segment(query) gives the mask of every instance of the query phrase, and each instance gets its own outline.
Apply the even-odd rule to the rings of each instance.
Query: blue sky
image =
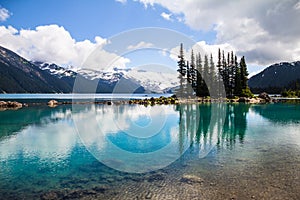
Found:
[[[12,13],[12,16],[2,24],[7,26],[10,25],[18,29],[33,29],[37,26],[52,24],[56,24],[62,26],[71,33],[72,36],[77,40],[83,40],[87,39],[92,40],[98,35],[102,37],[107,38],[127,30],[144,27],[163,27],[179,31],[187,35],[196,40],[200,39],[212,43],[215,39],[215,31],[200,31],[194,30],[184,24],[177,21],[178,20],[169,21],[160,16],[164,12],[170,12],[165,8],[158,6],[145,8],[143,4],[133,1],[129,1],[125,3],[121,3],[113,0],[101,1],[94,0],[90,1],[82,0],[53,0],[49,1],[41,0],[28,0],[24,1],[20,0],[5,0],[0,4]]]
[[[103,65],[114,58],[114,54],[105,50],[105,45],[109,44],[111,39],[126,31],[138,28],[149,27],[155,27],[164,28],[176,31],[195,41],[200,52],[215,55],[218,48],[222,48],[226,51],[235,51],[238,56],[245,56],[248,63],[250,73],[254,73],[275,62],[300,60],[300,30],[299,26],[300,12],[300,0],[285,1],[279,0],[266,0],[240,1],[230,0],[226,1],[210,0],[191,0],[187,1],[175,0],[109,0],[105,1],[89,0],[2,0],[0,4],[0,45],[10,49],[30,60],[41,60],[47,62],[55,62],[62,65],[80,65],[88,56],[91,50],[100,44],[101,56],[106,59],[101,61]],[[142,39],[130,46],[153,48],[158,45]],[[130,55],[119,60],[119,65],[133,66],[135,57]],[[166,50],[174,52],[178,47],[179,42]],[[138,53],[138,64],[142,63],[140,53]],[[191,49],[187,48],[187,57]],[[168,35],[163,37],[168,42]],[[176,60],[171,56],[170,60]]]

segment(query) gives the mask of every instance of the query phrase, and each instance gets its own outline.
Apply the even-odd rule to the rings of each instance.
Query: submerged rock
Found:
[[[145,194],[145,199],[151,199],[153,195],[152,192],[148,191],[146,195]]]
[[[89,196],[93,196],[97,194],[98,193],[94,190],[81,189],[69,190],[65,189],[65,190],[50,191],[45,193],[40,196],[40,199],[44,200],[69,199],[78,199]]]
[[[181,183],[182,182],[190,184],[196,183],[200,183],[200,184],[204,182],[205,181],[201,178],[195,175],[183,175],[181,179]]]
[[[43,200],[52,200],[59,199],[63,197],[63,194],[61,192],[55,191],[50,191],[48,192],[43,194],[39,197]]]
[[[100,193],[104,193],[108,188],[104,185],[99,185],[94,187],[93,186],[93,190]]]
[[[85,190],[73,190],[67,193],[64,197],[64,199],[76,199],[86,196],[98,194],[95,191],[91,190],[87,190],[83,189]]]
[[[164,180],[164,178],[163,174],[152,174],[154,175],[150,175],[147,180],[149,181],[147,182],[152,182],[157,181]]]

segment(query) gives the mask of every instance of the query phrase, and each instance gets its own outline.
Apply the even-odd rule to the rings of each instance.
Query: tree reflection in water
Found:
[[[179,132],[178,137],[179,147],[179,151],[182,152],[185,140],[189,140],[191,145],[198,145],[203,154],[207,154],[210,149],[217,145],[218,148],[232,148],[236,144],[237,140],[242,144],[244,142],[245,134],[247,127],[247,119],[246,119],[250,106],[249,104],[219,104],[185,104],[179,105],[175,108],[179,113]]]

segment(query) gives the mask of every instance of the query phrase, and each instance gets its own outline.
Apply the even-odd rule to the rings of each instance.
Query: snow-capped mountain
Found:
[[[115,84],[122,79],[125,79],[141,86],[146,90],[151,92],[160,93],[164,93],[168,91],[172,88],[174,88],[179,85],[176,72],[168,72],[152,71],[143,69],[133,68],[134,69],[125,68],[127,69],[115,67],[111,69],[99,71],[91,69],[79,69],[77,70],[73,68],[69,67],[65,68],[59,66],[55,64],[51,64],[38,62],[33,62],[36,64],[43,70],[47,71],[47,72],[60,78],[67,77],[74,77],[78,74],[89,80],[92,80],[105,82],[108,84]]]
[[[58,78],[65,77],[76,77],[77,73],[76,74],[76,69],[71,67],[65,68],[52,63],[52,64],[40,62],[36,61],[38,62],[34,62],[34,64],[39,66],[40,69],[58,77]]]
[[[154,91],[158,93],[164,93],[173,88],[179,85],[179,81],[177,77],[178,75],[175,73],[169,72],[165,72],[151,71],[139,69],[132,69],[124,76],[130,79],[134,80],[146,89],[152,91]]]
[[[128,71],[129,70],[123,70],[116,68],[112,69],[114,70],[104,71],[99,71],[91,69],[79,69],[77,72],[86,78],[92,80],[100,79],[105,80],[109,82],[116,82],[120,80]]]

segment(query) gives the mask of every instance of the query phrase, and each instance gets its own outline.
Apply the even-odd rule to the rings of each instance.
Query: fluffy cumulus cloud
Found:
[[[3,8],[0,7],[0,22],[6,21],[10,16],[11,14],[7,9]]]
[[[161,15],[161,17],[168,21],[173,21],[172,17],[171,19],[172,14],[167,14],[169,13],[162,12]]]
[[[288,60],[286,61],[296,60],[300,60],[300,28],[299,24],[300,14],[300,0],[289,0],[285,1],[277,0],[267,0],[239,1],[231,0],[227,1],[211,0],[191,0],[187,1],[175,0],[138,0],[146,6],[144,7],[159,5],[169,10],[175,16],[183,15],[183,22],[190,27],[196,30],[211,31],[217,31],[216,44],[220,44],[229,43],[236,49],[238,54],[246,56],[249,63],[264,65],[279,61]]]
[[[64,27],[56,25],[47,25],[45,26],[39,26],[34,30],[18,30],[10,26],[6,27],[4,26],[0,26],[0,45],[9,49],[19,54],[28,60],[54,63],[65,66],[68,65],[72,65],[75,67],[81,67],[97,69],[105,67],[113,60],[117,60],[114,64],[124,68],[129,59],[120,57],[113,53],[104,50],[105,45],[110,42],[106,39],[96,36],[94,41],[87,40],[81,41],[76,41]],[[98,55],[96,57],[90,55]]]

